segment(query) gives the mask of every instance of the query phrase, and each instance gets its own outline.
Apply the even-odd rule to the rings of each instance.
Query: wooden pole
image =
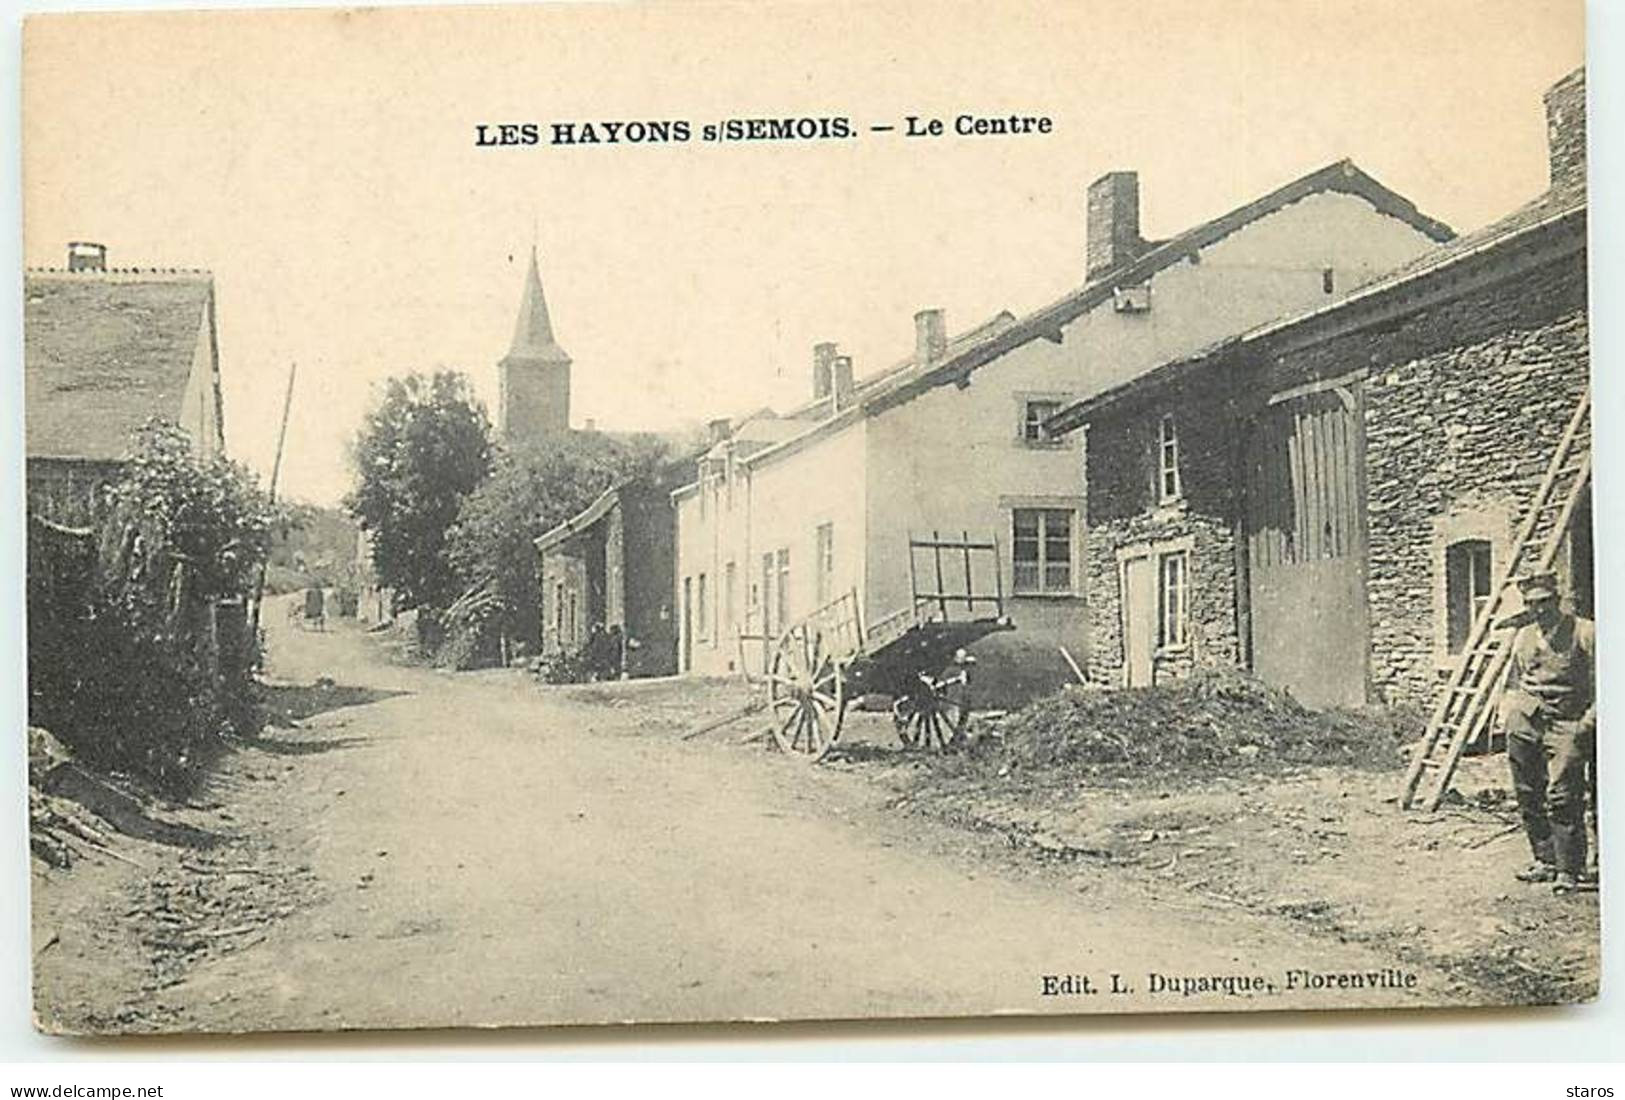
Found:
[[[967,618],[975,618],[975,613],[973,590],[972,559],[968,530],[962,530],[965,589]]]
[[[268,494],[271,504],[276,503],[278,482],[294,388],[297,365],[295,361],[290,366],[277,442]],[[268,561],[262,561],[259,571],[254,602],[252,623],[256,639],[261,619],[261,611]]]
[[[941,537],[939,531],[933,529],[932,536],[932,545],[935,568],[936,592],[942,621],[948,621],[948,613],[941,554]]]
[[[269,489],[269,496],[272,503],[276,501],[277,487],[294,387],[297,363],[291,363],[290,367],[277,443]]]

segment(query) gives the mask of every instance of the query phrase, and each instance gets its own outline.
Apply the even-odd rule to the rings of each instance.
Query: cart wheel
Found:
[[[768,675],[773,737],[781,750],[814,761],[821,760],[838,739],[845,716],[844,669],[825,645],[821,634],[800,626],[787,631],[776,644]]]
[[[893,720],[900,740],[905,748],[923,748],[946,751],[960,747],[964,742],[969,713],[968,672],[962,667],[955,667],[939,677],[921,673],[912,691],[896,700],[893,705]]]

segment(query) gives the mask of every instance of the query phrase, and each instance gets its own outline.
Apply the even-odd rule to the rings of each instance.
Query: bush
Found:
[[[119,478],[105,489],[97,527],[87,536],[31,528],[29,554],[29,703],[31,724],[48,728],[88,763],[139,775],[165,789],[183,792],[195,782],[230,733],[249,734],[258,728],[251,677],[259,659],[259,639],[250,632],[246,612],[267,548],[272,509],[248,472],[224,459],[194,457],[187,435],[172,424],[153,422],[141,429]]]

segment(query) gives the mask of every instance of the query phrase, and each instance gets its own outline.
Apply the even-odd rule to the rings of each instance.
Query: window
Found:
[[[773,612],[774,603],[773,586],[775,556],[771,551],[762,555],[761,564],[762,630],[764,636],[771,638],[777,625]]]
[[[777,600],[776,607],[776,616],[779,630],[783,630],[788,626],[790,618],[789,587],[790,575],[790,556],[788,548],[782,548],[777,551],[776,565],[777,571],[775,590]]]
[[[565,643],[565,587],[563,581],[556,581],[554,589],[554,598],[555,638],[556,644],[562,647]]]
[[[816,534],[817,592],[818,607],[822,607],[829,602],[832,597],[834,562],[833,523],[826,523],[818,526]]]
[[[1067,509],[1018,508],[1013,510],[1013,591],[1018,594],[1071,594],[1073,590],[1072,561],[1072,534],[1073,512]]]
[[[568,639],[571,645],[577,644],[578,640],[577,594],[572,588],[566,595],[567,612],[565,625]]]
[[[708,579],[706,573],[700,572],[697,577],[696,624],[696,638],[705,639],[709,633],[708,594]]]
[[[1448,651],[1453,654],[1461,652],[1467,641],[1475,620],[1490,601],[1492,556],[1490,541],[1482,539],[1463,539],[1446,547],[1445,576]]]
[[[1182,494],[1179,464],[1179,451],[1175,420],[1172,413],[1163,415],[1159,423],[1158,436],[1158,500],[1161,505],[1176,502]]]
[[[1335,290],[1335,273],[1333,268],[1328,267],[1323,269],[1322,274],[1322,289],[1325,294],[1332,294]]]
[[[1143,313],[1151,310],[1151,287],[1149,282],[1139,284],[1114,288],[1113,295],[1114,310],[1119,313]]]
[[[724,625],[723,632],[725,637],[735,633],[737,625],[737,577],[736,562],[730,561],[725,564],[725,574],[723,600]]]
[[[1168,649],[1184,646],[1187,642],[1189,553],[1184,551],[1161,554],[1159,574],[1159,625],[1158,640],[1159,648]]]
[[[1061,404],[1060,400],[1044,399],[1042,400],[1028,400],[1024,402],[1022,433],[1022,440],[1029,445],[1046,444],[1056,442],[1043,430],[1043,424],[1060,411]]]

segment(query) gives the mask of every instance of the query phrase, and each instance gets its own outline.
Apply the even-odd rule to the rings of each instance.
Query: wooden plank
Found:
[[[972,613],[974,608],[972,594],[974,589],[972,577],[972,562],[969,536],[968,531],[962,532],[964,540],[964,574],[967,614]]]
[[[1345,555],[1343,528],[1346,505],[1344,448],[1345,430],[1340,405],[1333,404],[1326,412],[1329,541],[1327,555],[1339,559]]]
[[[1303,538],[1303,527],[1305,512],[1301,457],[1301,448],[1296,415],[1289,420],[1289,429],[1286,440],[1288,467],[1287,472],[1292,504],[1292,539],[1289,545],[1291,552],[1286,556],[1293,561],[1302,561],[1305,549]]]
[[[998,546],[996,542],[978,542],[954,540],[925,540],[911,539],[911,545],[915,548],[924,549],[937,548],[949,550],[958,550],[966,548],[978,551],[996,551]]]
[[[943,620],[948,619],[947,598],[945,591],[941,553],[943,544],[939,541],[941,537],[937,531],[932,532],[932,548],[935,570],[935,576],[940,615]]]
[[[1313,548],[1312,559],[1317,561],[1326,557],[1326,471],[1323,424],[1320,412],[1312,408],[1305,408],[1303,418],[1307,432],[1306,463],[1306,490],[1311,502],[1310,509],[1313,524],[1310,534]]]

